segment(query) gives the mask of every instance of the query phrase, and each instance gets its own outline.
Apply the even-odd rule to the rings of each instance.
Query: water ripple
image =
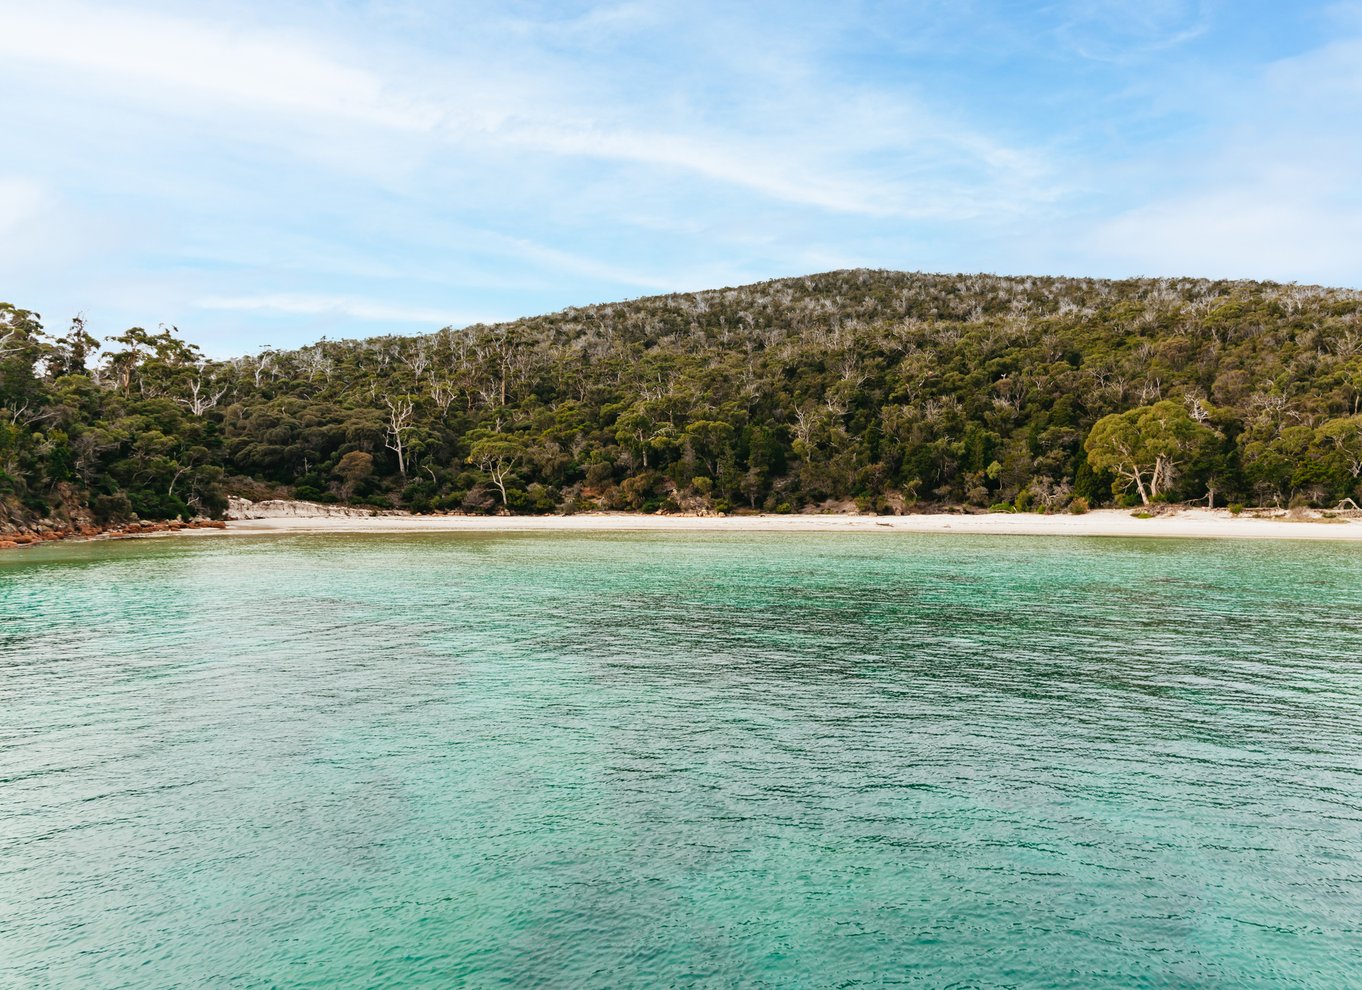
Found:
[[[884,536],[620,534],[594,536],[296,537],[44,547],[0,561],[0,985],[17,988],[595,986],[1250,987],[1362,986],[1362,561],[1350,547],[1261,543]]]

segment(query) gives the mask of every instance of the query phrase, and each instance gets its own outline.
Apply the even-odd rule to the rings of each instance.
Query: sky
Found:
[[[1236,0],[953,0],[509,2],[402,0],[222,0],[218,3],[0,0],[0,299],[40,312],[52,332],[80,312],[97,335],[168,324],[215,357],[330,338],[422,332],[664,292],[697,290],[847,267],[1092,276],[1187,275],[1362,286],[1362,4]]]

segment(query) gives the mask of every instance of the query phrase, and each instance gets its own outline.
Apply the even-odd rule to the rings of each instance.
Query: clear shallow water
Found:
[[[889,536],[672,535],[211,538],[51,547],[0,557],[0,986],[21,988],[320,987],[1351,987],[1362,986],[1362,551],[1315,544]]]

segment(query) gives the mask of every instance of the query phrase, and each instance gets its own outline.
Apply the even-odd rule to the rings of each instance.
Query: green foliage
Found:
[[[35,313],[0,304],[0,522],[88,507],[102,519],[221,512],[229,478],[317,500],[471,512],[648,511],[693,504],[787,512],[854,504],[873,512],[952,503],[1026,512],[1187,500],[1329,504],[1362,496],[1362,293],[1246,282],[1012,278],[845,271],[701,293],[661,296],[422,336],[332,342],[207,362],[172,329],[133,328],[106,341],[103,353],[78,319],[62,338],[47,337]]]
[[[1135,487],[1143,503],[1147,505],[1154,501],[1166,501],[1176,485],[1180,471],[1189,463],[1203,458],[1211,449],[1218,435],[1209,428],[1194,420],[1182,404],[1165,399],[1155,404],[1105,416],[1094,425],[1084,445],[1092,468],[1097,471],[1109,471],[1119,478],[1118,489]]]

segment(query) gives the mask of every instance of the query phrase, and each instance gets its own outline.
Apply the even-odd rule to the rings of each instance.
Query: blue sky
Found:
[[[52,330],[79,310],[99,335],[167,322],[216,356],[331,337],[423,331],[665,291],[699,289],[843,267],[1113,276],[1149,274],[1248,277],[1362,287],[1362,4],[1149,0],[708,3],[704,0],[585,3],[296,0],[221,3],[0,1],[0,298],[41,311]]]

